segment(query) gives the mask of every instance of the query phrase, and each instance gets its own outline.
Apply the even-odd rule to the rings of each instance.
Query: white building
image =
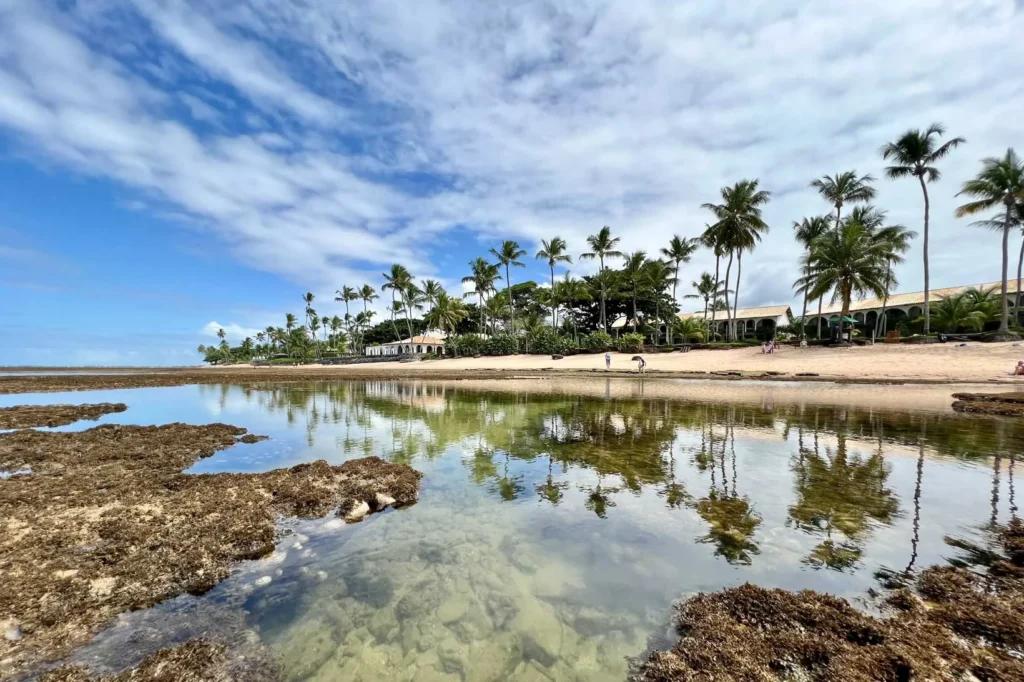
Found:
[[[789,324],[791,316],[790,306],[785,305],[750,308],[743,308],[738,310],[736,316],[738,336],[755,336],[758,329],[771,328]],[[727,313],[723,309],[714,313],[708,310],[707,317],[709,325],[719,334],[725,334],[727,319]],[[616,336],[633,331],[634,321],[623,316],[614,321],[611,325],[612,335]],[[704,318],[704,312],[682,313],[678,315],[680,320],[691,318]],[[728,315],[732,314],[731,309]]]
[[[444,338],[439,335],[419,335],[399,341],[379,345],[369,346],[365,349],[365,354],[369,356],[394,355],[417,355],[433,353],[439,355],[444,353]]]

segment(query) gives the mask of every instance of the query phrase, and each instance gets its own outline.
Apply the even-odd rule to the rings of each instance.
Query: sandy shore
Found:
[[[703,350],[684,353],[644,354],[650,373],[677,373],[737,371],[747,374],[778,372],[791,376],[810,373],[828,377],[889,381],[894,380],[944,382],[1018,381],[1010,374],[1019,360],[1024,359],[1024,345],[970,343],[963,346],[951,344],[911,345],[880,345],[839,349],[822,347],[801,348],[786,346],[771,355],[762,354],[758,347],[732,350]],[[384,363],[373,365],[355,365],[323,368],[330,371],[363,373],[456,372],[470,370],[604,370],[604,356],[585,354],[554,360],[549,356],[525,355],[451,359],[411,363]],[[631,361],[633,354],[612,353],[612,370],[636,371],[636,363]]]

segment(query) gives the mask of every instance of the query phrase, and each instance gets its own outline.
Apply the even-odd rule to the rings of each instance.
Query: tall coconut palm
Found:
[[[466,292],[465,296],[476,294],[478,301],[478,306],[480,317],[479,325],[482,332],[486,327],[484,316],[485,312],[485,301],[488,294],[494,291],[494,284],[501,277],[497,266],[490,263],[480,256],[469,263],[471,268],[471,275],[462,278],[462,283],[472,283],[474,287],[474,292]]]
[[[461,299],[451,297],[442,289],[436,292],[434,304],[425,317],[428,324],[445,331],[449,339],[455,335],[455,327],[468,315],[468,311]]]
[[[555,286],[554,268],[560,262],[572,263],[572,257],[565,253],[567,249],[567,244],[565,240],[556,236],[549,241],[545,240],[541,241],[542,248],[536,253],[536,258],[546,260],[550,268],[551,286],[551,291],[554,292]],[[551,296],[551,307],[552,329],[557,327],[555,296]]]
[[[492,247],[489,251],[505,269],[506,289],[509,299],[508,303],[510,317],[511,333],[515,335],[515,312],[514,301],[511,292],[510,266],[522,267],[526,267],[519,259],[528,254],[515,240],[506,240],[496,249]]]
[[[895,164],[886,168],[885,173],[889,179],[899,179],[913,176],[918,179],[923,195],[924,205],[923,259],[924,271],[924,333],[928,334],[930,330],[929,229],[929,216],[930,206],[927,184],[940,180],[941,174],[934,164],[947,156],[954,149],[967,141],[960,136],[939,145],[938,141],[946,131],[941,123],[934,123],[924,131],[913,129],[907,131],[895,141],[882,146],[881,153],[883,160],[890,160]]]
[[[364,312],[368,312],[368,305],[379,298],[379,296],[373,286],[365,283],[359,290],[359,296],[364,304]]]
[[[712,315],[709,328],[714,335],[716,333],[715,322],[719,306],[719,302],[718,298],[724,293],[726,300],[726,310],[728,310],[728,293],[730,293],[727,287],[720,287],[720,260],[724,252],[724,248],[714,226],[705,223],[705,229],[700,238],[702,245],[713,250],[715,257],[714,296],[712,300],[711,309]]]
[[[813,243],[830,228],[828,218],[822,216],[804,217],[799,223],[794,222],[793,227],[796,239],[805,248],[805,257],[811,250]],[[806,338],[806,319],[809,288],[805,286],[803,290],[803,305],[801,338]],[[821,339],[821,314],[822,302],[819,297],[818,304],[818,325],[817,336]],[[808,274],[805,269],[804,275]]]
[[[336,350],[338,350],[339,334],[343,325],[342,319],[339,316],[335,315],[329,319],[329,323],[333,344]]]
[[[704,203],[701,208],[711,211],[718,221],[713,227],[720,244],[730,251],[730,268],[734,252],[737,257],[737,275],[732,320],[734,325],[738,307],[742,260],[742,252],[752,250],[761,239],[761,234],[769,229],[762,217],[762,207],[770,200],[770,192],[759,189],[759,180],[743,180],[730,187],[723,187],[721,191],[722,204]],[[729,284],[729,278],[727,269],[726,288]],[[735,326],[733,326],[733,339],[736,335]]]
[[[297,319],[295,315],[291,313],[286,313],[285,329],[289,332],[294,329],[297,323]]]
[[[1015,297],[1015,318],[1019,324],[1021,293],[1022,273],[1024,266],[1024,240],[1022,240],[1018,261],[1017,274],[1017,283]],[[1003,228],[1005,217],[1001,212],[988,220],[976,221],[970,225],[977,227],[982,227],[998,231]],[[1024,201],[1016,203],[1011,213],[1011,219],[1014,230],[1024,228]]]
[[[858,177],[855,170],[851,170],[831,176],[826,175],[811,182],[810,186],[818,191],[819,195],[836,208],[835,227],[840,227],[842,207],[847,204],[862,203],[868,202],[875,198],[876,191],[871,185],[874,181],[874,177],[869,174]]]
[[[579,333],[576,315],[570,313],[578,302],[583,301],[591,300],[590,290],[582,280],[571,277],[571,273],[567,272],[564,279],[556,284],[556,294],[555,298],[566,303],[567,307],[566,318],[572,320],[573,336],[576,341],[579,342]]]
[[[669,264],[659,260],[652,260],[647,263],[644,275],[647,284],[651,286],[655,294],[655,334],[654,341],[657,346],[660,342],[660,328],[663,321],[660,315],[660,305],[662,296],[670,284],[675,291],[676,280],[673,274],[673,269]],[[671,328],[671,323],[666,323],[666,327]]]
[[[411,314],[416,310],[422,310],[426,300],[422,292],[410,278],[400,293],[403,303],[410,340],[413,338],[413,330],[411,326]]]
[[[349,303],[359,300],[360,294],[355,288],[347,286],[343,286],[342,289],[336,291],[335,302],[344,302],[346,312],[345,317],[345,321],[349,328],[350,333],[351,331],[351,318],[349,306]]]
[[[623,271],[623,275],[629,283],[631,289],[633,306],[632,309],[632,315],[634,330],[638,329],[639,323],[639,316],[638,312],[637,295],[640,284],[644,281],[646,274],[645,269],[648,263],[647,254],[643,251],[637,251],[633,253],[626,255]]]
[[[1001,205],[1004,209],[1002,249],[1002,269],[1001,296],[1002,312],[999,331],[1004,334],[1008,333],[1007,278],[1008,260],[1008,244],[1009,234],[1014,225],[1014,208],[1018,202],[1024,201],[1024,164],[1011,147],[1002,158],[989,157],[982,160],[982,169],[976,177],[965,182],[957,196],[965,195],[975,199],[955,209],[957,217],[977,214]]]
[[[401,341],[400,333],[398,331],[396,320],[396,314],[400,307],[396,305],[398,295],[405,290],[406,286],[411,282],[411,276],[406,268],[400,264],[393,264],[389,272],[381,274],[386,283],[381,286],[381,292],[390,290],[392,297],[392,305],[389,309],[391,316],[392,327],[396,337],[395,341]]]
[[[876,320],[875,332],[876,336],[883,334],[886,330],[887,326],[886,314],[889,295],[898,285],[894,272],[894,265],[904,262],[903,255],[909,250],[911,241],[916,238],[917,233],[901,225],[882,225],[873,229],[873,239],[881,244],[883,248],[886,267],[885,282],[885,293],[881,313]],[[881,213],[884,220],[884,212]]]
[[[707,321],[707,317],[710,301],[717,295],[715,278],[708,272],[703,272],[698,280],[691,282],[691,286],[695,289],[696,293],[684,295],[684,298],[702,299],[704,302],[704,310],[703,319]]]
[[[438,296],[443,290],[443,288],[438,280],[428,279],[423,281],[423,286],[421,290],[427,303],[431,308],[434,306]]]
[[[885,294],[885,245],[875,240],[871,231],[857,221],[846,221],[837,229],[830,230],[815,241],[810,252],[804,259],[805,281],[802,286],[809,287],[809,297],[817,298],[832,293],[832,301],[841,300],[840,330],[844,319],[849,316],[851,301],[854,294],[863,295],[870,293],[880,298]]]
[[[621,239],[611,237],[610,227],[604,225],[597,234],[588,236],[586,240],[591,250],[580,255],[581,260],[599,259],[599,274],[605,271],[605,259],[615,257],[620,258],[625,256],[615,248]],[[607,333],[608,329],[606,311],[606,305],[607,291],[602,278],[600,320],[602,331]]]
[[[693,254],[700,246],[700,238],[683,238],[674,234],[668,246],[661,249],[661,254],[670,262],[674,264],[674,272],[672,286],[672,295],[673,303],[677,302],[677,287],[679,279],[679,272],[681,263],[689,263]],[[668,342],[672,343],[672,325],[668,327]]]

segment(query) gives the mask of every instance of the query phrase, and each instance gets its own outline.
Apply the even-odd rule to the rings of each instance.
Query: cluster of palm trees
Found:
[[[900,263],[917,233],[901,225],[887,223],[886,212],[873,207],[870,202],[876,197],[873,177],[852,170],[814,180],[811,184],[835,211],[834,215],[807,217],[793,224],[795,236],[805,249],[801,264],[801,274],[794,286],[804,297],[801,324],[806,318],[808,301],[818,300],[818,336],[821,337],[821,303],[825,295],[841,302],[840,324],[849,316],[852,297],[872,295],[883,300],[882,314],[877,319],[875,333],[885,333],[888,320],[885,313],[889,294],[897,284],[892,267]],[[993,208],[1002,209],[1002,213],[972,225],[1003,231],[1001,332],[1008,332],[1008,308],[1006,303],[1009,233],[1024,224],[1024,165],[1011,148],[1002,158],[985,158],[978,176],[964,183],[959,194],[974,199],[956,209],[957,217],[974,215]],[[926,335],[931,331],[931,313],[929,263],[929,235],[930,205],[928,185],[942,178],[936,164],[965,142],[960,136],[941,143],[945,130],[941,124],[933,124],[924,130],[912,129],[881,148],[881,157],[892,164],[884,169],[888,179],[916,178],[922,190],[924,209],[923,253],[924,281],[923,329]],[[1024,261],[1023,243],[1017,277]],[[852,208],[845,218],[843,208]]]

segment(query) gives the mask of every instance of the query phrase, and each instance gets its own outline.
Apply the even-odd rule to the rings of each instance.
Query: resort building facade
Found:
[[[366,347],[364,355],[371,356],[404,355],[443,354],[445,341],[441,335],[418,335],[404,340]]]

